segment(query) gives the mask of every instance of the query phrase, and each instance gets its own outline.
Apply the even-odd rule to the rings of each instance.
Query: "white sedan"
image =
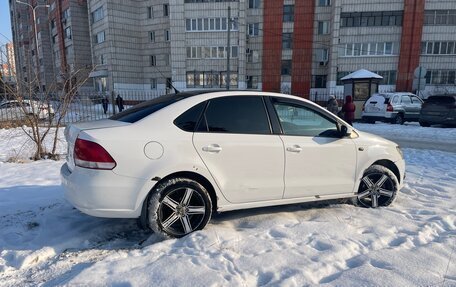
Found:
[[[379,137],[358,131],[336,116],[312,102],[297,97],[274,93],[243,91],[225,91],[221,92],[190,92],[164,96],[138,105],[105,120],[75,124],[67,128],[68,154],[67,162],[60,168],[66,199],[84,213],[94,216],[118,218],[138,218],[141,224],[170,237],[181,237],[206,226],[213,212],[342,198],[353,198],[357,205],[374,208],[391,204],[404,182],[405,164],[400,150],[397,144]]]

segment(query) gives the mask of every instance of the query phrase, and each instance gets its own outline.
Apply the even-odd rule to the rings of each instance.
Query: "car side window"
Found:
[[[412,103],[415,104],[421,104],[422,103],[420,99],[418,97],[412,96],[411,99],[412,99]]]
[[[224,97],[211,99],[208,104],[197,131],[201,132],[224,133],[251,134],[271,134],[271,130],[268,117],[263,99],[261,96],[231,96],[229,97]]]
[[[194,132],[196,126],[203,110],[206,104],[206,102],[202,102],[202,103],[196,105],[189,109],[174,120],[174,124],[181,129],[188,132]]]
[[[287,103],[275,102],[274,106],[278,115],[283,132],[286,135],[308,136],[313,137],[317,136],[324,137],[338,137],[338,132],[336,122],[309,108],[303,106]]]
[[[399,100],[399,97],[398,96],[394,96],[392,100],[392,104],[398,104]]]
[[[402,96],[401,101],[402,104],[411,104],[411,101],[410,96]]]

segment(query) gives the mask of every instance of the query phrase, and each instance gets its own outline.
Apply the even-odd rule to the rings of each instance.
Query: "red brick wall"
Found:
[[[263,45],[262,70],[262,87],[263,91],[280,92],[281,80],[281,69],[282,47],[283,11],[283,6],[284,0],[265,0],[264,3]]]
[[[402,31],[401,44],[398,68],[398,73],[396,87],[396,91],[412,91],[413,75],[415,68],[419,66],[420,54],[420,49],[424,16],[425,0],[404,0],[404,14]]]
[[[311,0],[312,1],[296,1],[295,4],[294,25],[293,42],[292,67],[292,79],[291,88],[292,94],[309,99],[312,77],[312,56],[313,52],[312,48],[313,44],[314,22],[315,1]]]

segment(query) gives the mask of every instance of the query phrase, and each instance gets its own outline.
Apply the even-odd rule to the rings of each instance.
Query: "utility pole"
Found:
[[[231,8],[232,7],[228,6],[228,16],[227,39],[227,64],[226,83],[226,90],[229,90],[230,88],[230,54],[231,50],[230,43],[230,34],[232,21],[231,18]]]

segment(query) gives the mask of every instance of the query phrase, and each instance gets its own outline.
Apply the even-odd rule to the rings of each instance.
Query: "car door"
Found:
[[[194,134],[193,139],[194,146],[227,200],[234,203],[240,203],[278,199],[282,198],[284,187],[283,177],[284,167],[284,147],[279,135],[272,134],[270,122],[267,114],[263,97],[259,96],[231,96],[210,99]]]
[[[335,119],[317,110],[313,107],[282,99],[275,99],[273,105],[277,113],[283,133],[281,137],[285,146],[285,187],[284,198],[293,198],[353,193],[356,170],[356,148],[354,142],[348,137],[340,137]]]
[[[409,95],[402,95],[401,98],[401,106],[403,107],[404,113],[404,119],[406,119],[408,120],[413,118],[413,112],[412,103],[411,99]]]
[[[422,105],[422,100],[416,96],[411,95],[411,104],[410,108],[411,118],[415,120],[418,120]]]

